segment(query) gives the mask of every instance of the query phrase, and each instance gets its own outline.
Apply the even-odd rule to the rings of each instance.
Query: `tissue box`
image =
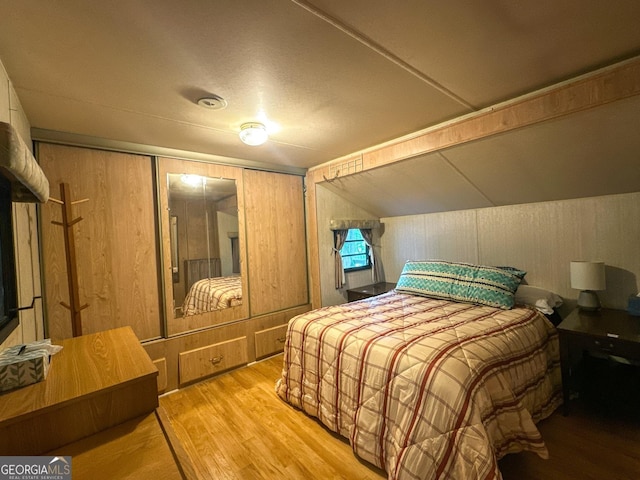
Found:
[[[3,392],[36,383],[45,379],[47,375],[49,367],[50,359],[52,345],[49,339],[35,342],[25,345],[17,345],[4,350],[0,352],[0,392]]]

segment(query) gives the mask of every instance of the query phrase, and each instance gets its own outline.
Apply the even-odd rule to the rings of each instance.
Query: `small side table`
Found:
[[[557,327],[559,334],[562,378],[563,386],[564,415],[568,415],[569,409],[571,370],[575,363],[582,358],[585,352],[597,355],[612,355],[634,360],[640,360],[640,317],[635,317],[622,310],[603,309],[593,312],[583,311],[576,309],[563,320]]]
[[[396,285],[395,283],[381,282],[376,283],[368,285],[347,290],[347,298],[348,302],[364,299],[379,295],[387,292],[394,289]]]

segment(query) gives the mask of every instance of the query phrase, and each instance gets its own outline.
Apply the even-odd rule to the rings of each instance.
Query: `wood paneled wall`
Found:
[[[319,254],[319,265],[321,289],[321,306],[343,304],[347,299],[346,289],[367,285],[373,283],[371,270],[363,270],[346,273],[346,282],[342,289],[335,290],[335,275],[333,249],[333,232],[329,229],[330,221],[334,219],[346,219],[365,220],[378,218],[363,209],[343,199],[321,185],[316,185],[317,238]],[[376,228],[374,232],[374,248],[378,257],[380,253],[380,233]]]
[[[74,200],[89,199],[73,206],[75,216],[84,218],[71,228],[76,244],[80,303],[90,305],[82,313],[83,333],[90,333],[130,324],[140,340],[147,340],[213,326],[304,305],[308,302],[308,294],[302,177],[206,163],[164,158],[158,159],[158,176],[163,180],[168,172],[187,173],[235,179],[240,195],[236,200],[239,217],[240,261],[243,277],[243,288],[249,295],[241,307],[186,319],[168,319],[166,332],[162,329],[159,254],[154,206],[156,199],[153,182],[153,159],[149,157],[42,143],[38,147],[38,158],[53,187],[53,197],[59,196],[59,183],[69,183]],[[64,338],[72,335],[69,311],[59,303],[69,303],[63,229],[51,222],[61,220],[61,206],[50,202],[42,210],[43,261],[48,324],[51,337]],[[164,273],[167,312],[172,312],[173,297],[170,267],[170,254],[165,181],[160,181],[161,243],[167,269]],[[217,241],[217,233],[209,235]]]
[[[306,246],[302,178],[298,176],[251,170],[244,170],[244,181],[245,216],[246,220],[250,301],[252,316],[277,311],[307,303],[308,299]]]
[[[383,218],[382,257],[387,281],[397,281],[406,260],[439,259],[495,265],[510,265],[526,270],[526,283],[553,290],[565,299],[564,312],[573,307],[579,292],[570,287],[569,265],[572,260],[597,260],[606,262],[607,290],[599,293],[602,305],[613,308],[626,309],[629,295],[636,295],[640,286],[640,193],[628,194],[480,209],[445,213]]]
[[[91,333],[130,324],[140,340],[159,337],[161,333],[160,298],[158,279],[156,229],[154,208],[155,196],[153,185],[152,162],[151,157],[48,144],[38,144],[38,159],[51,185],[52,198],[60,198],[60,182],[69,183],[73,200],[89,199],[74,206],[74,217],[84,218],[71,228],[75,240],[80,302],[89,305],[81,314],[83,333]],[[61,221],[61,205],[50,202],[42,207],[41,224],[45,291],[49,336],[56,338],[66,338],[72,335],[69,311],[59,303],[69,301],[64,240],[62,227],[54,225],[50,221]]]
[[[19,314],[20,324],[16,331],[15,344],[26,343],[44,338],[43,301],[40,297],[42,293],[40,267],[40,258],[38,238],[36,204],[14,203],[13,210],[14,235],[16,255],[16,271],[18,279],[18,306],[22,308],[28,307],[33,303],[33,309],[22,310]]]
[[[171,216],[177,216],[178,270],[178,283],[173,283],[174,299],[176,305],[182,305],[186,295],[185,261],[191,259],[220,258],[219,235],[217,221],[217,213],[214,201],[206,202],[209,209],[208,235],[206,234],[207,226],[205,220],[206,207],[202,199],[198,200],[182,198],[171,199]]]
[[[265,330],[284,327],[290,318],[309,309],[302,177],[201,162],[163,158],[157,158],[158,195],[158,219],[155,214],[156,194],[154,187],[153,159],[148,157],[41,143],[38,147],[38,157],[56,192],[60,182],[69,182],[74,200],[90,199],[74,206],[74,217],[82,216],[83,220],[72,227],[76,242],[81,302],[90,306],[82,312],[84,334],[130,324],[149,354],[163,370],[161,389],[175,389],[180,385],[179,357],[182,352],[200,348],[214,348],[211,344],[241,338],[248,362],[265,349],[256,339]],[[170,263],[169,220],[166,176],[168,172],[193,174],[235,179],[238,197],[223,208],[238,216],[239,257],[245,295],[241,306],[186,318],[167,317],[166,328],[162,327],[160,278],[164,278],[166,311],[172,313],[173,298]],[[60,204],[51,203],[44,206],[41,217],[48,323],[51,336],[58,338],[72,336],[70,314],[59,302],[68,302],[66,267],[62,229],[50,222],[61,220]],[[221,233],[226,235],[230,227],[224,226]],[[164,258],[164,271],[159,265]]]
[[[2,348],[18,344],[30,342],[44,338],[43,303],[41,299],[35,297],[41,297],[39,242],[37,227],[37,206],[32,203],[13,203],[13,224],[16,265],[18,302],[18,307],[28,307],[33,302],[34,308],[20,311],[19,316],[20,323],[0,346]],[[14,127],[27,145],[31,145],[30,125],[13,86],[0,61],[0,121],[8,123]]]

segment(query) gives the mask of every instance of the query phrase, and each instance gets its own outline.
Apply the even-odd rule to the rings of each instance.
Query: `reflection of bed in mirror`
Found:
[[[185,273],[184,277],[185,281],[185,291],[189,292],[193,284],[200,280],[207,278],[214,278],[222,276],[221,269],[221,258],[202,258],[200,259],[184,259],[184,269]]]
[[[222,277],[219,257],[209,259],[191,259],[185,261],[185,277],[187,292],[182,308],[184,317],[217,310],[221,310],[242,304],[242,291],[241,276],[235,275]]]

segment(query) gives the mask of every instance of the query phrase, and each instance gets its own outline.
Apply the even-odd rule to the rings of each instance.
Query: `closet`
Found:
[[[152,157],[48,144],[37,144],[37,158],[50,183],[50,197],[60,199],[60,184],[68,183],[73,202],[87,200],[72,206],[74,219],[83,219],[70,227],[75,238],[75,252],[78,281],[78,295],[80,303],[88,306],[81,311],[82,332],[86,334],[129,325],[141,341],[162,336],[158,273],[158,257],[154,208],[155,198],[152,169],[153,161]],[[57,202],[50,201],[42,206],[40,222],[47,336],[58,339],[71,337],[72,333],[69,310],[63,305],[69,302],[65,247],[63,227],[53,223],[62,221],[62,208]]]
[[[130,325],[159,370],[158,391],[167,391],[281,351],[288,319],[309,309],[303,187],[302,176],[228,165],[44,143],[37,143],[37,157],[51,185],[52,197],[58,200],[62,183],[68,185],[75,223],[69,227],[74,238],[79,302],[86,306],[81,311],[82,333],[86,334]],[[60,205],[53,200],[40,209],[47,336],[62,339],[72,336],[65,248]]]

